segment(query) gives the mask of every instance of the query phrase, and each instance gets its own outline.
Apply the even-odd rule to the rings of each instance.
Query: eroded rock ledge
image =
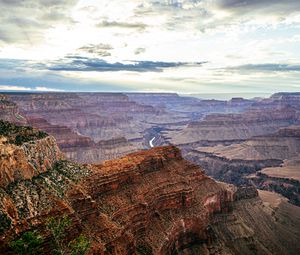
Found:
[[[73,225],[68,229],[67,239],[71,239],[82,232],[91,239],[90,254],[162,254],[193,254],[184,252],[188,249],[191,253],[195,244],[201,246],[205,254],[213,254],[215,247],[229,254],[237,254],[237,245],[244,242],[251,245],[243,247],[244,254],[250,254],[251,249],[255,249],[262,254],[276,254],[277,240],[271,241],[272,245],[262,247],[256,234],[247,221],[243,222],[243,218],[239,218],[239,222],[232,224],[241,224],[247,235],[247,240],[237,232],[224,232],[225,238],[218,239],[218,228],[214,227],[215,215],[229,215],[233,212],[235,203],[246,200],[257,204],[256,210],[263,213],[263,208],[255,190],[250,189],[238,190],[233,186],[217,182],[206,176],[199,167],[183,159],[179,150],[175,146],[160,147],[131,154],[117,160],[107,161],[100,165],[85,165],[81,166],[70,162],[61,160],[55,144],[50,142],[54,138],[48,137],[44,147],[39,147],[44,139],[31,142],[36,155],[50,151],[56,151],[58,157],[46,157],[52,159],[56,159],[56,163],[50,164],[40,161],[40,165],[46,167],[27,178],[11,179],[9,185],[3,185],[0,191],[0,254],[9,254],[8,242],[15,238],[21,233],[30,229],[38,229],[45,237],[47,241],[44,248],[44,254],[50,254],[48,233],[45,229],[45,220],[50,217],[61,217],[67,214],[72,218]],[[18,169],[26,171],[27,165],[31,165],[32,156],[28,157],[21,158],[25,162]],[[230,238],[237,238],[239,242],[232,242],[232,248],[229,243]],[[287,254],[288,248],[283,246],[281,254]],[[15,150],[25,150],[22,146],[16,146]],[[267,218],[269,224],[273,224],[272,219]],[[251,215],[251,206],[247,206]],[[11,145],[3,144],[4,148]]]

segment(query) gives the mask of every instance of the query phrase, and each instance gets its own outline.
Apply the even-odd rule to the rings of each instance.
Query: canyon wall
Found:
[[[194,254],[199,249],[207,254],[213,254],[217,251],[222,254],[252,254],[253,250],[260,254],[295,254],[299,248],[299,236],[292,231],[284,236],[286,228],[283,223],[272,218],[262,202],[253,188],[237,188],[232,185],[217,182],[206,176],[201,168],[183,159],[179,149],[173,146],[159,147],[146,151],[136,152],[121,158],[94,165],[80,165],[61,159],[56,144],[45,144],[46,148],[38,146],[45,140],[53,141],[52,137],[48,137],[29,141],[37,156],[46,151],[57,151],[56,161],[31,177],[15,179],[0,187],[0,254],[10,254],[8,243],[25,231],[36,230],[42,233],[46,241],[43,247],[43,254],[49,254],[51,249],[49,232],[45,229],[45,222],[50,217],[58,218],[68,214],[73,223],[67,230],[66,242],[82,233],[92,241],[88,254]],[[16,159],[12,154],[0,160],[7,162],[9,168],[14,167]],[[276,237],[264,242],[274,229],[280,231],[281,241]],[[269,225],[262,234],[257,228],[252,228],[260,223]],[[2,141],[8,141],[11,134],[1,135]],[[228,224],[221,220],[223,216],[231,219]],[[32,163],[31,157],[24,158],[28,165]],[[11,144],[5,142],[0,146],[10,148]],[[25,144],[16,145],[17,149],[21,150]],[[27,170],[21,166],[20,170]],[[4,168],[0,168],[1,174]]]
[[[291,202],[300,206],[299,186],[300,188],[300,168],[299,164],[300,146],[299,126],[292,126],[287,128],[283,128],[272,134],[250,138],[243,142],[229,145],[202,146],[186,152],[185,156],[190,160],[200,165],[205,168],[207,174],[217,179],[238,185],[250,183],[255,185],[257,188],[275,191],[290,199]]]
[[[1,118],[17,123],[24,124],[28,123],[49,133],[57,139],[58,145],[68,158],[83,163],[93,163],[115,158],[137,150],[150,148],[149,142],[154,136],[161,137],[159,133],[164,130],[175,131],[181,130],[193,120],[197,120],[212,112],[239,112],[248,108],[254,101],[236,98],[229,101],[205,100],[189,97],[185,97],[170,93],[49,93],[8,93],[1,96],[3,108]],[[171,141],[162,139],[159,143],[167,144]]]

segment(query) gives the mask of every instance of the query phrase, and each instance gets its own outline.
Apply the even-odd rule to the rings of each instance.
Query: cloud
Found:
[[[284,0],[286,1],[278,0],[253,0],[249,1],[241,0],[215,0],[216,3],[219,8],[229,10],[234,10],[239,12],[243,11],[243,12],[247,11],[248,12],[254,12],[258,10],[264,10],[268,9],[269,10],[273,12],[271,13],[266,13],[264,14],[268,15],[276,13],[290,13],[294,12],[298,10],[299,12],[300,2],[297,0]]]
[[[108,52],[114,48],[109,44],[105,44],[99,43],[101,44],[91,44],[83,46],[78,49],[79,51],[87,53],[92,54],[103,57],[107,57],[112,55],[110,54],[112,53]]]
[[[0,0],[1,15],[0,20],[0,84],[25,87],[62,88],[66,90],[105,90],[131,88],[136,89],[155,86],[167,90],[201,90],[205,86],[206,91],[218,91],[233,88],[254,90],[259,86],[268,91],[278,88],[295,88],[299,82],[298,62],[300,55],[300,51],[297,43],[300,25],[300,1],[296,0],[175,0],[22,0]],[[210,64],[196,63],[192,63],[203,59],[208,60]]]
[[[43,87],[36,87],[34,88],[21,86],[7,85],[0,85],[0,91],[34,91],[39,92],[37,91],[46,92],[60,92],[65,90],[51,88]]]
[[[209,31],[218,29],[222,31],[227,31],[223,28],[241,27],[244,24],[248,24],[252,25],[255,23],[262,26],[278,24],[285,21],[291,14],[300,14],[300,0],[247,0],[249,1],[241,0],[183,0],[179,1],[175,0],[153,0],[146,4],[141,4],[135,8],[135,17],[152,17],[153,20],[164,17],[164,24],[161,24],[161,29],[165,29],[175,31],[186,30],[190,31],[195,30],[204,33]]]
[[[126,22],[108,21],[104,21],[102,22],[97,24],[97,27],[108,28],[117,28],[132,29],[145,30],[147,26],[146,24],[142,23],[132,23]]]
[[[55,71],[87,71],[108,72],[121,71],[144,72],[160,72],[167,68],[171,68],[183,66],[195,65],[200,66],[205,62],[194,63],[180,62],[174,62],[152,61],[128,61],[125,63],[118,62],[110,63],[102,59],[94,58],[90,58],[78,56],[70,56],[63,60],[58,61],[58,62],[46,67],[48,70]]]
[[[0,85],[0,91],[30,91],[33,89],[29,87],[18,86],[6,85]]]
[[[48,29],[59,24],[70,24],[74,22],[71,17],[70,9],[76,4],[78,0],[66,0],[68,1],[59,0],[0,0],[1,17],[0,18],[0,41],[12,44],[12,43],[33,44],[44,39],[44,32]]]
[[[80,48],[79,49],[88,51],[93,50],[91,51],[98,50],[111,50],[114,48],[109,44],[105,44],[102,43],[98,44],[91,44],[84,46],[83,46]]]
[[[136,56],[137,55],[144,53],[146,50],[145,48],[137,48],[137,50],[136,48],[134,52]]]
[[[41,87],[35,87],[35,89],[33,90],[37,91],[41,91],[54,92],[58,92],[63,91],[65,90],[53,88]]]
[[[264,63],[266,64],[250,64],[227,68],[227,70],[247,71],[252,72],[300,72],[300,65],[284,64]]]

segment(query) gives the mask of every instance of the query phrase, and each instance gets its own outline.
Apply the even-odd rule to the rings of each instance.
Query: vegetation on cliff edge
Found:
[[[48,134],[42,131],[26,126],[18,126],[9,122],[1,120],[0,121],[0,136],[5,136],[7,139],[8,143],[15,144],[19,146],[23,144],[24,143],[44,138],[48,136]]]

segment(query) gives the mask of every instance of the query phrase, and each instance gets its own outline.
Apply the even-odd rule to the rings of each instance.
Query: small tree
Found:
[[[54,246],[53,254],[58,255],[62,255],[66,254],[65,251],[64,239],[65,235],[65,229],[70,226],[72,221],[71,220],[68,216],[64,215],[63,218],[56,219],[52,217],[47,220],[47,228],[50,232],[53,238],[53,242]]]
[[[53,242],[54,246],[53,253],[55,255],[82,255],[86,254],[90,244],[89,240],[83,235],[78,236],[77,238],[71,241],[70,241],[68,245],[66,245],[64,241],[66,233],[65,232],[66,228],[70,226],[72,222],[72,220],[66,215],[59,219],[51,218],[50,217],[47,221],[47,228],[50,232],[53,238]]]
[[[41,254],[41,246],[44,240],[42,236],[41,236],[35,231],[29,231],[22,234],[21,238],[18,239],[10,242],[10,246],[14,251],[16,253],[22,255],[30,255]]]
[[[80,236],[73,240],[69,243],[69,247],[71,248],[71,252],[70,255],[85,255],[89,247],[90,243],[88,239],[85,236],[81,235]]]

